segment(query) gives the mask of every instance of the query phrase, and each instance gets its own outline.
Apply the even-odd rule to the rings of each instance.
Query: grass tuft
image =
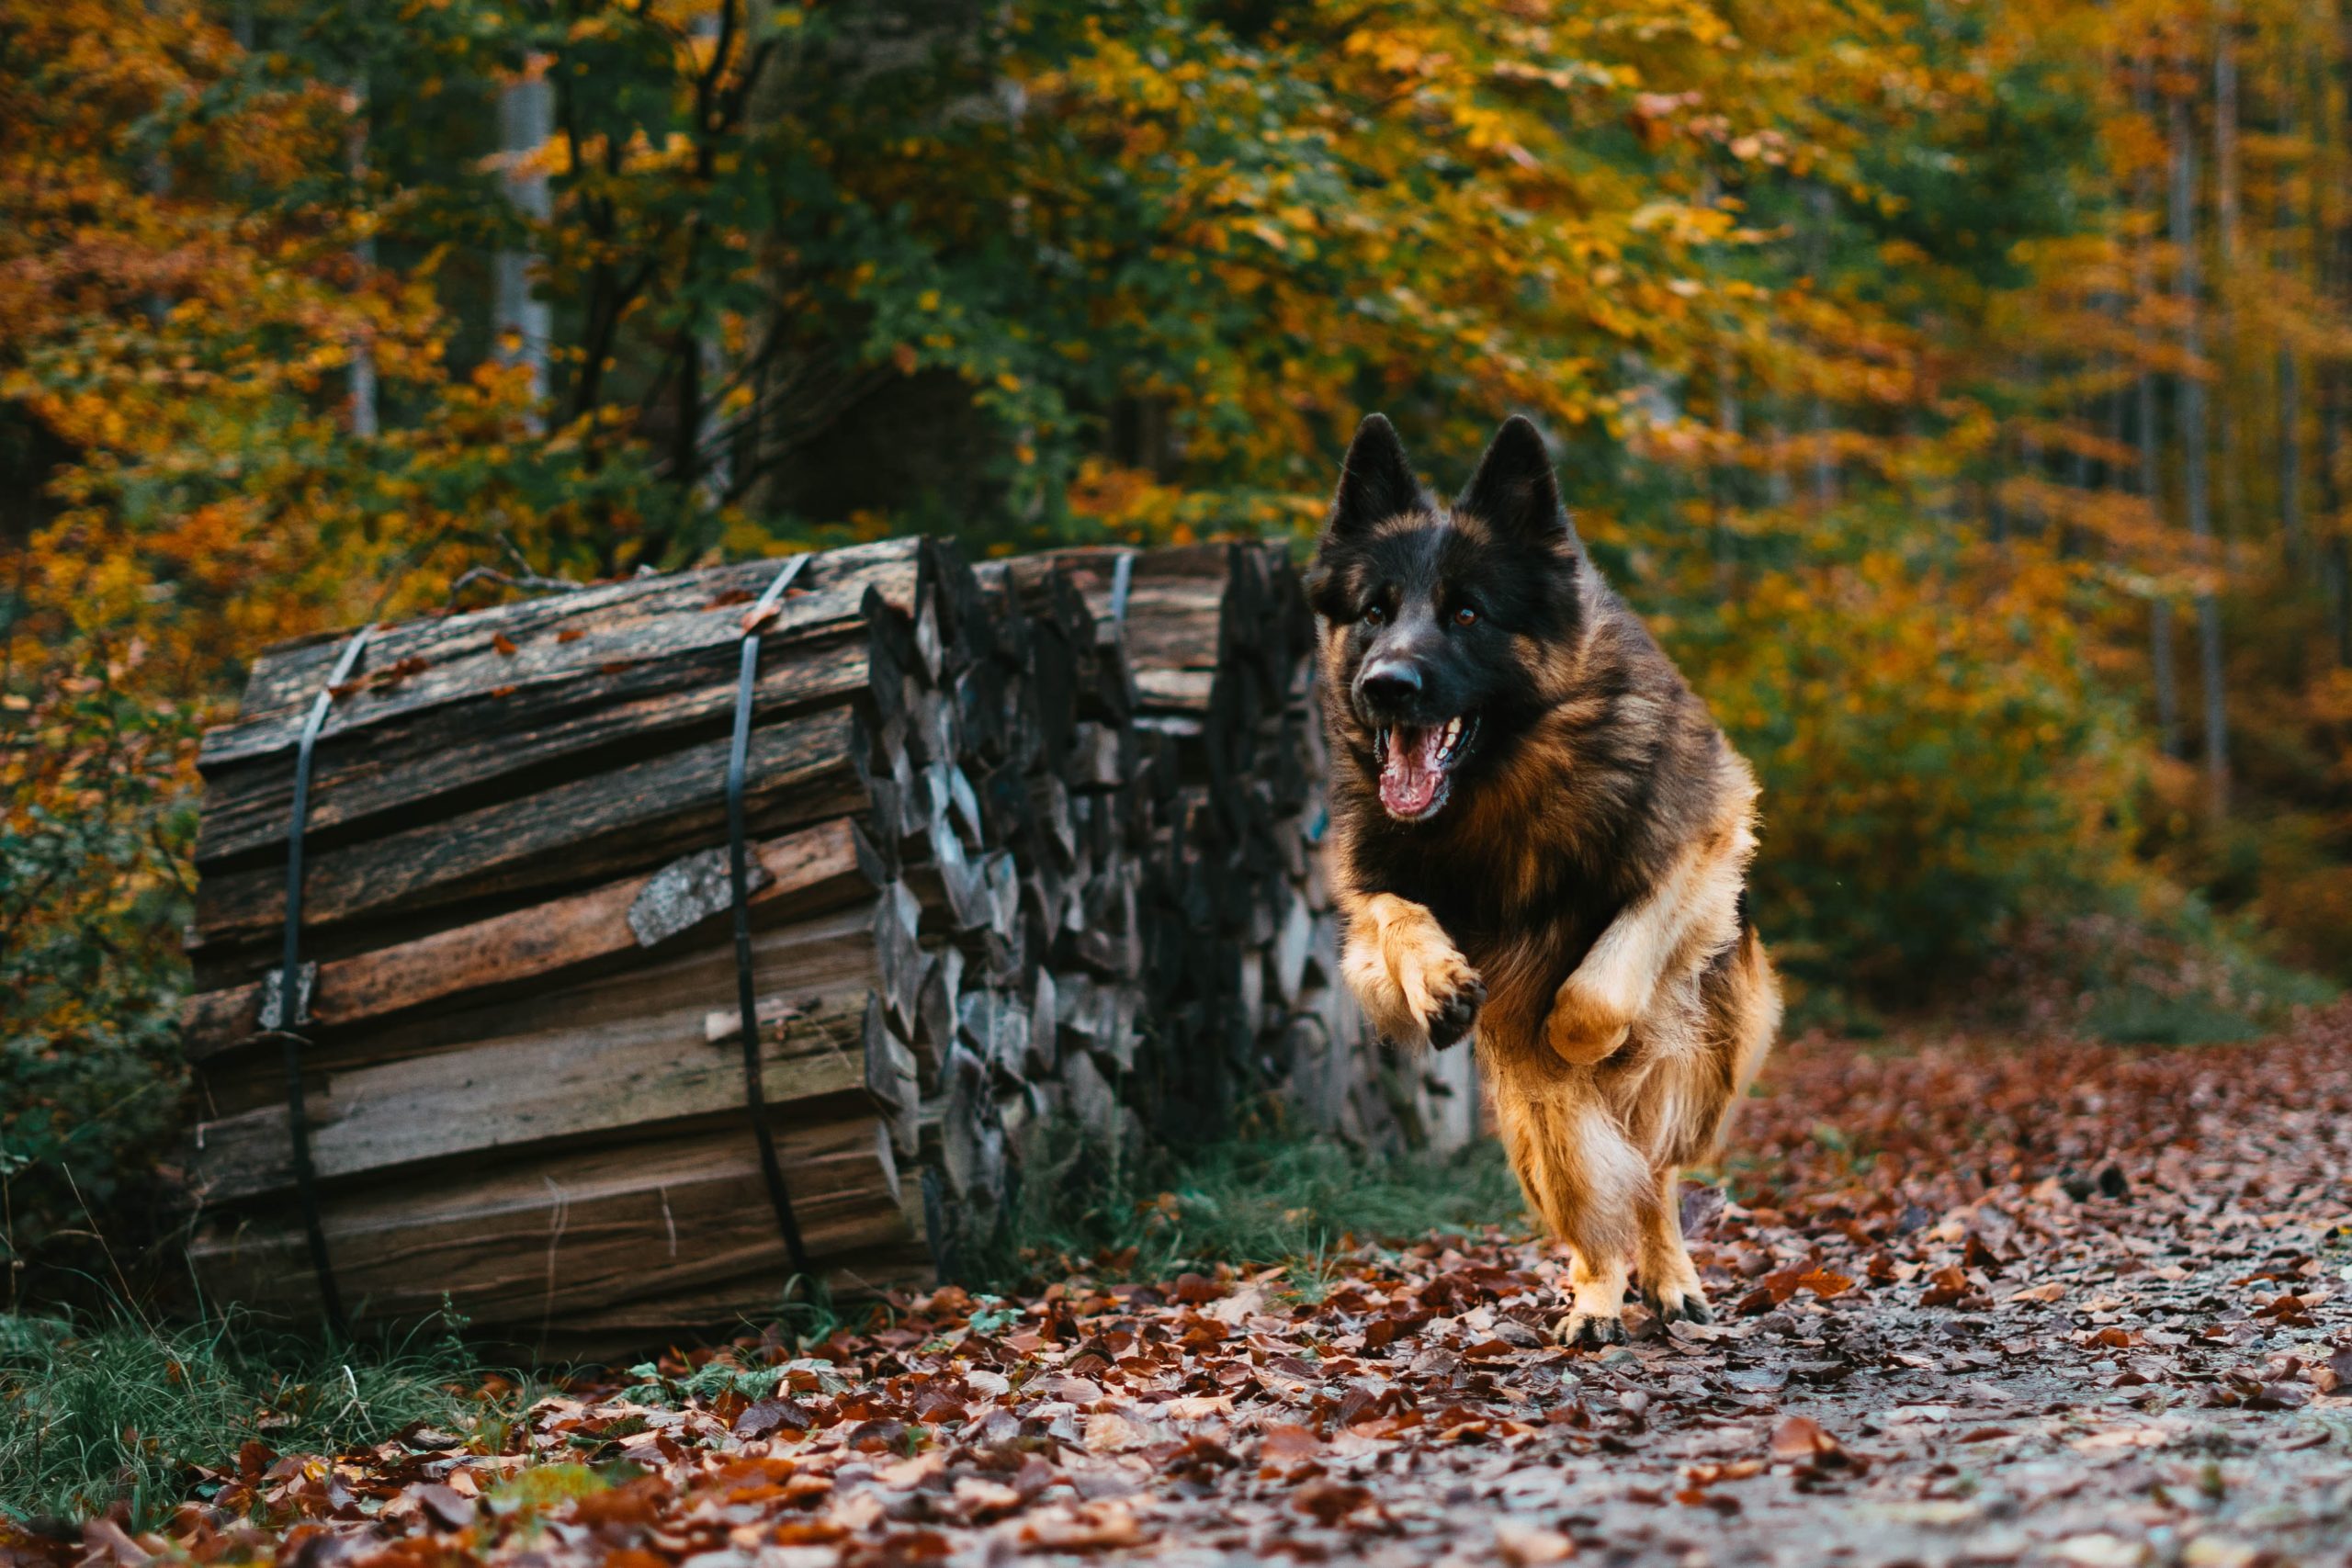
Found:
[[[345,1347],[299,1337],[233,1316],[191,1325],[154,1325],[120,1313],[101,1322],[0,1314],[0,1511],[17,1520],[84,1517],[127,1504],[134,1529],[153,1528],[188,1495],[192,1467],[229,1465],[245,1440],[260,1439],[277,1452],[331,1452],[383,1440],[417,1422],[462,1433],[512,1414],[527,1397],[519,1378],[484,1370],[447,1325],[397,1341]]]
[[[1062,1124],[1043,1129],[1032,1149],[1017,1232],[1018,1263],[997,1271],[1001,1284],[1080,1261],[1098,1277],[1159,1279],[1220,1263],[1238,1265],[1305,1264],[1310,1276],[1317,1260],[1350,1245],[1524,1224],[1522,1198],[1497,1144],[1486,1139],[1451,1157],[1368,1156],[1331,1139],[1293,1129],[1206,1147],[1143,1169],[1129,1168]]]
[[[2199,994],[2167,995],[2144,986],[2125,986],[2096,998],[2086,1018],[2086,1030],[2093,1038],[2112,1044],[2188,1046],[2240,1043],[2262,1037],[2267,1032],[2262,1023],[2244,1011],[2222,1005],[2210,997]]]

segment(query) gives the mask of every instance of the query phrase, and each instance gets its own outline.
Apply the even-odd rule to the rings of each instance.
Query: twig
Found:
[[[558,578],[549,578],[532,572],[513,575],[487,566],[477,566],[469,569],[453,583],[444,609],[454,610],[464,589],[478,581],[485,581],[519,591],[541,592],[571,592],[582,591],[587,585]]]

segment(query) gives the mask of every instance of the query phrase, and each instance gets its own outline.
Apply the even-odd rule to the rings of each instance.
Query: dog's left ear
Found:
[[[1478,518],[1506,536],[1544,543],[1575,536],[1561,502],[1552,462],[1541,434],[1528,418],[1516,414],[1505,422],[1492,440],[1474,475],[1456,502],[1456,511]]]

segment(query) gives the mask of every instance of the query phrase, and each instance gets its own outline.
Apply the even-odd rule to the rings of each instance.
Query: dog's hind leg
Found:
[[[1501,1139],[1527,1199],[1551,1230],[1574,1249],[1571,1309],[1557,1327],[1561,1339],[1589,1347],[1623,1341],[1622,1314],[1626,1284],[1639,1234],[1638,1206],[1649,1178],[1645,1162],[1602,1102],[1584,1087],[1554,1086],[1549,1093],[1532,1095],[1505,1074],[1496,1077],[1494,1100]]]
[[[1685,1321],[1704,1323],[1712,1321],[1712,1313],[1680,1232],[1679,1171],[1675,1166],[1662,1166],[1654,1173],[1650,1188],[1639,1203],[1638,1269],[1643,1300],[1663,1322]]]

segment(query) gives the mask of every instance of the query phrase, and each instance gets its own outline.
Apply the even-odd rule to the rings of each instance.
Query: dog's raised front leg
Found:
[[[1427,908],[1387,893],[1350,897],[1342,973],[1367,1017],[1381,1035],[1397,1044],[1449,1046],[1469,1033],[1485,997],[1483,983]]]
[[[1737,899],[1754,839],[1744,824],[1686,855],[1657,886],[1617,915],[1556,992],[1545,1025],[1545,1041],[1559,1056],[1576,1066],[1589,1066],[1607,1058],[1623,1044],[1634,1024],[1646,1013],[1661,978],[1672,966],[1697,961],[1736,938]]]

